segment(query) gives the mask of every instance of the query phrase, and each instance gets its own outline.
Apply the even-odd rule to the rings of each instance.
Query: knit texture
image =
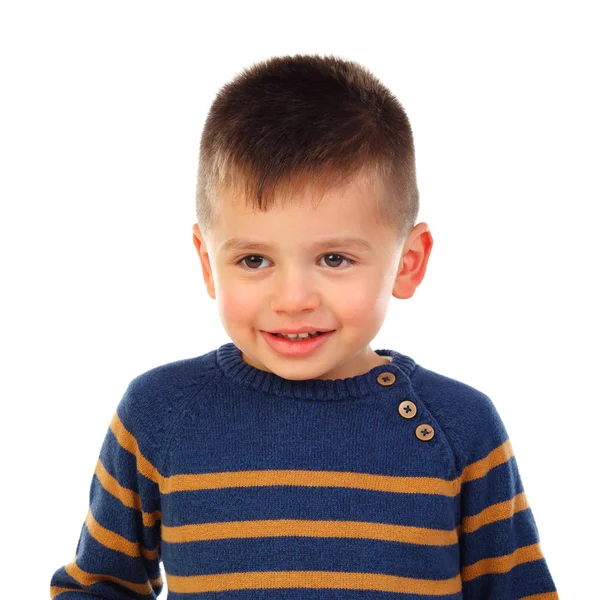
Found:
[[[51,598],[62,600],[112,599],[154,599],[167,587],[169,600],[358,600],[396,598],[407,600],[558,600],[504,424],[488,396],[465,384],[422,367],[411,358],[391,349],[375,350],[390,361],[361,375],[339,380],[287,380],[243,362],[239,348],[230,342],[206,354],[156,367],[134,378],[118,404],[102,446],[91,483],[89,508],[72,561],[54,572],[50,584]],[[166,574],[166,582],[161,578],[160,562]]]

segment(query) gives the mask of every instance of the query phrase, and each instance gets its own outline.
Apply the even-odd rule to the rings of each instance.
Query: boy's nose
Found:
[[[316,308],[320,301],[320,295],[312,279],[300,273],[285,277],[281,277],[275,284],[272,295],[271,306],[274,311],[297,312],[304,310],[310,310]]]

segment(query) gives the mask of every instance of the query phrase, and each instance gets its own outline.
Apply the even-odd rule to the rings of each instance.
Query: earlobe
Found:
[[[424,277],[431,252],[433,244],[433,240],[429,230],[429,226],[425,223],[419,223],[413,230],[407,239],[394,285],[392,293],[393,296],[400,299],[406,299],[412,297]]]

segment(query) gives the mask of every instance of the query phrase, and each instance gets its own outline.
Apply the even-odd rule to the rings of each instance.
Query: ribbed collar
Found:
[[[301,399],[326,400],[340,400],[346,398],[356,398],[372,395],[384,389],[377,379],[379,373],[390,372],[396,376],[396,383],[407,382],[416,365],[413,359],[394,350],[388,349],[375,349],[376,353],[381,356],[392,356],[390,364],[376,366],[364,374],[343,379],[329,380],[312,379],[306,380],[288,380],[273,373],[261,370],[243,361],[240,349],[231,342],[218,347],[216,354],[217,363],[226,377],[237,384],[269,394],[286,396]]]

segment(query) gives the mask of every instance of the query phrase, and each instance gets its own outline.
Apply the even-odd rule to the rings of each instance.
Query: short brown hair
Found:
[[[364,173],[381,183],[385,192],[378,200],[378,217],[403,239],[414,228],[419,208],[419,201],[412,130],[406,113],[394,95],[368,70],[358,63],[333,56],[297,54],[293,56],[274,57],[246,68],[233,80],[220,89],[209,111],[201,136],[196,194],[196,215],[201,232],[210,232],[218,206],[218,192],[224,189],[238,189],[244,184],[242,196],[247,206],[266,212],[274,203],[275,192],[282,192],[282,185],[293,194],[308,184],[326,191]]]

